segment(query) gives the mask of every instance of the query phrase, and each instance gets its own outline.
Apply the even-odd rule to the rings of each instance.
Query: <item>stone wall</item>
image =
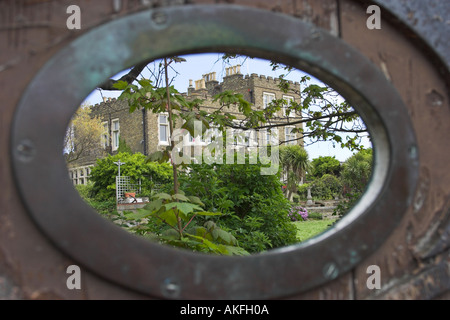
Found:
[[[209,112],[213,112],[221,107],[219,103],[213,101],[215,95],[226,90],[242,94],[245,99],[253,104],[256,109],[263,109],[263,93],[269,93],[274,94],[276,99],[282,99],[284,95],[291,96],[295,101],[301,102],[297,92],[283,93],[278,86],[281,80],[255,74],[245,75],[241,74],[239,66],[228,68],[222,82],[218,82],[214,73],[204,75],[202,79],[195,81],[195,88],[192,80],[185,96],[188,100],[199,99],[203,100],[203,109]],[[153,152],[164,149],[165,145],[159,145],[159,128],[158,115],[148,111],[138,110],[129,114],[129,107],[126,101],[108,98],[92,107],[92,116],[98,116],[102,122],[108,122],[109,136],[111,136],[112,121],[118,119],[120,128],[120,136],[134,152],[140,152],[147,155]],[[93,156],[88,156],[73,163],[68,166],[73,170],[94,164],[98,154],[114,154],[118,151],[111,148],[111,139],[109,139],[109,145],[103,150],[91,152]],[[280,111],[273,123],[284,123],[287,119],[292,122],[302,119],[298,116],[287,118]],[[236,105],[222,110],[234,115],[239,119],[243,118]],[[285,134],[284,127],[279,127],[279,141],[285,140]],[[295,91],[299,89],[299,83],[289,82]],[[298,139],[297,144],[303,145],[303,141]],[[176,127],[180,128],[182,124],[178,121]],[[295,126],[300,127],[301,123]]]
[[[104,102],[92,106],[92,116],[98,116],[102,122],[107,122],[111,131],[112,120],[119,119],[120,138],[125,140],[126,144],[135,152],[140,152],[144,153],[144,146],[143,115],[142,111],[138,110],[132,113],[129,112],[129,107],[126,101],[111,98],[103,100]],[[113,154],[118,150],[111,150]]]

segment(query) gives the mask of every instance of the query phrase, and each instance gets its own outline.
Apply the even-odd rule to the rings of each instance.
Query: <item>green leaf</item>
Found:
[[[142,79],[138,80],[138,82],[142,87],[146,87],[151,86],[151,81],[148,79]]]
[[[158,199],[151,202],[144,207],[145,208],[140,210],[146,210],[151,213],[158,210],[162,207],[163,203],[163,199]],[[138,212],[140,211],[139,209]]]
[[[163,152],[161,151],[157,151],[152,153],[148,156],[147,161],[158,162],[163,158]]]
[[[176,199],[182,201],[190,201],[190,199],[184,195],[179,193],[175,194],[172,197],[172,199]]]
[[[211,236],[207,230],[203,227],[200,227],[196,226],[198,227],[193,227],[186,231],[187,234],[194,235],[199,237],[206,238],[210,240],[213,240]]]
[[[202,208],[195,204],[187,203],[172,202],[164,205],[167,210],[174,208],[178,209],[180,211],[185,214],[188,214],[194,211],[195,210],[202,210]]]
[[[178,220],[173,210],[166,210],[168,211],[164,211],[160,214],[157,216],[161,219],[166,223],[173,227],[177,225],[178,224]]]
[[[235,238],[229,233],[221,229],[217,228],[213,230],[216,235],[215,239],[219,240],[219,239],[226,243],[226,244],[233,245],[237,244],[237,242]],[[214,234],[213,235],[214,237]]]
[[[204,203],[200,200],[201,199],[195,196],[189,196],[187,197],[191,203],[197,204],[201,206],[204,206]]]
[[[229,255],[233,255],[244,256],[250,255],[250,253],[244,249],[240,247],[234,246],[229,246],[225,245],[224,247],[225,247]]]
[[[159,193],[154,196],[159,199],[170,200],[172,199],[172,196],[166,193]]]
[[[189,234],[186,234],[187,236],[197,240],[201,242],[203,244],[211,251],[218,253],[226,254],[228,253],[225,249],[224,251],[224,246],[214,244],[214,243],[210,241],[205,238]]]
[[[169,230],[165,230],[162,234],[162,236],[164,239],[171,240],[178,240],[180,239],[180,235],[176,230],[172,229],[167,229]]]
[[[129,84],[125,81],[120,80],[118,81],[117,82],[113,84],[113,87],[120,90],[125,90]]]
[[[220,212],[207,212],[203,211],[201,212],[196,212],[197,215],[204,216],[219,216],[223,214]]]
[[[142,209],[138,210],[136,211],[138,212],[132,212],[124,214],[124,218],[125,218],[128,220],[139,220],[147,217],[151,215],[152,213],[153,212],[148,210]]]

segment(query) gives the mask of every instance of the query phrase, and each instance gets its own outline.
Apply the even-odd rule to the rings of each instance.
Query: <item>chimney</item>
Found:
[[[216,81],[216,72],[210,72],[212,73],[204,74],[203,76],[203,80],[204,78],[205,82]]]
[[[241,74],[241,70],[240,69],[241,65],[238,65],[234,66],[226,68],[226,76],[230,76],[236,74]]]
[[[205,87],[205,79],[203,78],[199,80],[196,80],[195,83],[195,88],[196,90],[200,89],[204,89]]]

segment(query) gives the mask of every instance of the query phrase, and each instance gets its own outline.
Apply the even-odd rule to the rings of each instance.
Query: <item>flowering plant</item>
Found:
[[[288,218],[289,217],[291,221],[303,221],[308,220],[308,212],[306,208],[300,206],[296,206],[291,208],[288,214]]]

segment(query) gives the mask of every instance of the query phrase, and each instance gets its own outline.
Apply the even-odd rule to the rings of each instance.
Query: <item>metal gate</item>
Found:
[[[4,1],[0,3],[0,95],[3,101],[0,122],[0,229],[0,298],[20,298],[107,299],[130,298],[201,299],[210,298],[372,299],[449,299],[450,180],[448,138],[450,131],[449,83],[450,51],[448,42],[450,7],[446,1],[362,1],[340,0],[300,1],[236,1],[232,4],[218,4],[214,1],[88,1],[78,0],[71,3],[83,9],[81,29],[69,28],[66,1]],[[142,60],[173,54],[230,49],[239,47],[239,52],[266,58],[276,57],[281,62],[309,71],[332,85],[357,105],[372,131],[378,149],[375,181],[359,206],[352,211],[349,218],[327,235],[305,245],[262,255],[243,258],[214,258],[165,248],[136,238],[108,224],[78,198],[68,178],[60,145],[67,123],[82,99],[105,78]],[[83,276],[82,288],[73,290],[66,286],[69,265],[80,265]],[[371,265],[382,270],[380,288],[370,288],[366,283]],[[381,28],[368,28],[371,4],[381,9]]]

